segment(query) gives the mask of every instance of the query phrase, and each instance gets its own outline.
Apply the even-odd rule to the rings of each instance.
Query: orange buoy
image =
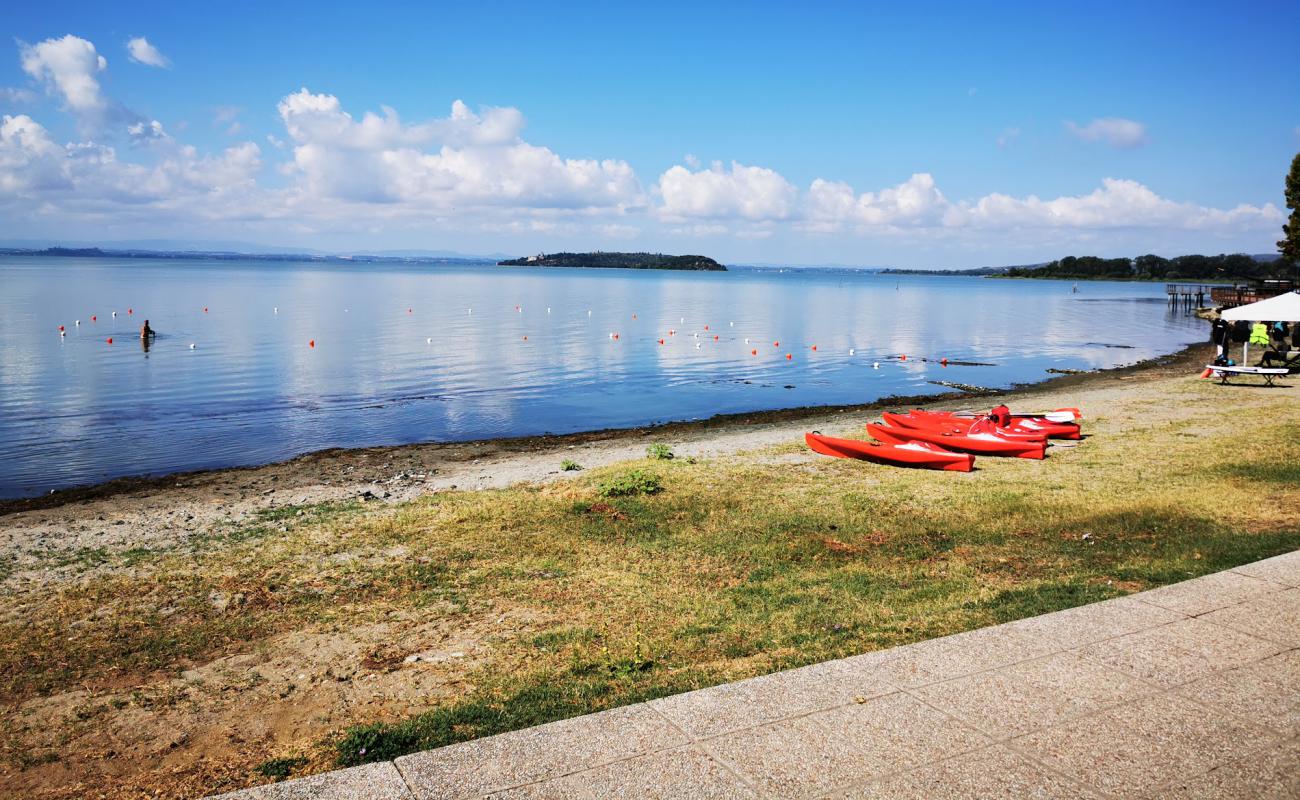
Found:
[[[111,345],[113,342],[113,338],[109,336],[106,340],[107,344]]]
[[[719,337],[720,336],[716,335],[713,337],[714,341],[719,341]]]
[[[811,346],[811,350],[813,351],[817,351],[817,344],[816,346],[815,344]]]
[[[705,331],[709,330],[709,325],[705,325],[704,328]]]
[[[92,315],[91,320],[93,322],[97,321],[97,317],[96,315]]]
[[[408,314],[414,313],[413,312],[411,308],[408,308]]]
[[[523,336],[523,341],[527,341],[528,340],[528,336],[526,335]]]
[[[309,341],[309,345],[310,349],[315,347],[315,343],[314,339],[310,340]]]
[[[901,354],[899,358],[901,358],[899,359],[906,362],[907,358],[906,354]]]
[[[665,340],[661,338],[657,340],[660,345],[664,345],[665,344]]]
[[[132,315],[133,314],[133,310],[132,308],[128,308],[128,315]]]
[[[947,358],[945,357],[940,360],[941,365],[942,365],[946,367],[949,363]]]
[[[786,355],[786,359],[788,360],[792,360],[792,354],[788,353]]]
[[[775,347],[779,347],[779,341],[774,341],[773,346]]]
[[[752,349],[750,354],[755,356],[757,355],[757,351],[756,349]]]
[[[65,328],[62,324],[58,328],[59,331],[62,332],[66,329]]]

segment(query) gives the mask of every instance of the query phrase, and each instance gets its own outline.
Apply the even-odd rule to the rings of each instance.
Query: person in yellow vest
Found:
[[[1268,326],[1263,322],[1256,322],[1252,327],[1249,342],[1250,345],[1258,345],[1267,346],[1269,343]]]
[[[1266,350],[1270,344],[1267,324],[1263,322],[1257,322],[1253,324],[1248,344],[1252,346],[1260,346]],[[1261,359],[1263,358],[1261,353]]]

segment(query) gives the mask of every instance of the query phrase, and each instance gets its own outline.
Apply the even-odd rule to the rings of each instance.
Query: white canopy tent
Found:
[[[1293,291],[1253,303],[1226,310],[1221,315],[1222,319],[1229,321],[1241,320],[1271,322],[1300,322],[1300,292]]]
[[[1243,320],[1248,321],[1300,323],[1300,292],[1293,291],[1253,303],[1226,310],[1221,313],[1221,319],[1232,322]],[[1248,362],[1248,344],[1243,344],[1242,357],[1242,365]]]

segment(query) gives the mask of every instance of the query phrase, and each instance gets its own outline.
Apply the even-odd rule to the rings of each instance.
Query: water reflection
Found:
[[[265,462],[320,448],[572,431],[786,406],[864,402],[883,395],[939,392],[932,379],[996,387],[1043,378],[1047,368],[1089,368],[1136,361],[1205,338],[1204,323],[1153,306],[1164,297],[1158,284],[1088,284],[1073,295],[1070,283],[805,272],[641,273],[631,271],[349,266],[306,264],[2,258],[0,276],[0,494],[13,495],[122,475]],[[119,345],[140,333],[114,308],[147,315],[166,336],[140,340],[143,359]]]

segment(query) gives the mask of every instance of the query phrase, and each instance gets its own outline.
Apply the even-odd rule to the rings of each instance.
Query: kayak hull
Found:
[[[893,466],[968,472],[972,470],[975,458],[972,454],[954,452],[937,445],[921,442],[892,444],[843,439],[824,436],[814,431],[805,435],[806,442],[812,451],[825,455],[842,458],[850,458]]]
[[[866,426],[869,433],[879,441],[889,444],[902,444],[919,441],[938,445],[944,448],[981,455],[1002,456],[1041,460],[1045,457],[1046,441],[1016,441],[988,434],[958,434],[933,430],[901,428],[871,423]]]

